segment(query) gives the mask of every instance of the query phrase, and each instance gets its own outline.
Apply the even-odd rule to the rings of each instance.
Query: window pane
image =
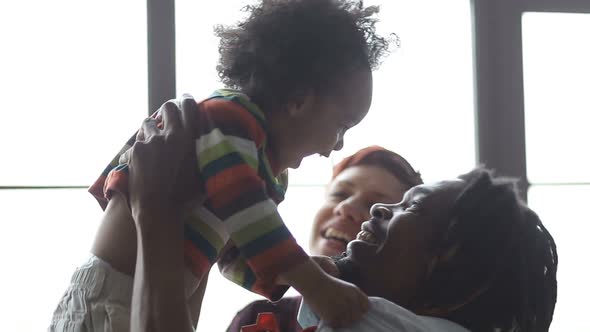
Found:
[[[348,154],[368,145],[378,144],[400,153],[421,170],[426,180],[454,176],[473,167],[475,163],[471,33],[470,2],[466,0],[441,1],[435,0],[425,0],[413,1],[394,0],[388,1],[366,1],[365,4],[381,4],[380,23],[380,33],[394,32],[401,38],[401,48],[389,56],[381,67],[374,75],[374,95],[371,110],[365,120],[345,136],[345,149],[333,155],[332,162],[336,162]],[[213,32],[213,26],[220,23],[231,24],[244,16],[238,9],[251,1],[229,0],[199,3],[188,0],[178,0],[176,4],[177,42],[177,65],[178,93],[190,92],[196,97],[203,98],[220,85],[215,68],[218,56],[217,45],[218,41]],[[319,157],[312,157],[291,173],[291,184],[324,184],[330,176],[331,162]],[[215,13],[210,15],[203,15],[199,13]]]
[[[0,2],[0,43],[2,47],[2,60],[0,64],[0,100],[5,127],[0,132],[3,161],[0,167],[0,185],[43,185],[90,184],[138,126],[147,112],[146,1],[134,1],[21,0]]]
[[[590,331],[590,324],[586,316],[587,312],[586,296],[590,293],[590,286],[588,282],[590,275],[590,267],[587,263],[587,255],[590,251],[590,243],[587,238],[590,233],[590,218],[587,212],[588,198],[590,194],[590,186],[532,186],[529,191],[528,199],[530,207],[536,211],[545,225],[553,236],[556,243],[559,260],[557,276],[558,284],[558,297],[551,331]]]
[[[426,181],[456,176],[459,172],[467,171],[475,165],[475,152],[473,102],[472,56],[470,2],[461,0],[447,1],[428,0],[412,1],[370,1],[381,5],[381,31],[395,32],[401,40],[401,47],[389,56],[374,76],[374,92],[371,110],[365,120],[346,135],[344,149],[334,156],[335,162],[362,147],[376,144],[392,149],[408,159],[422,174]]]
[[[523,17],[523,47],[524,85],[526,113],[527,168],[529,180],[534,183],[590,181],[590,157],[588,153],[590,113],[590,96],[588,92],[590,87],[590,44],[586,42],[590,29],[590,14],[540,13],[526,13]]]
[[[70,280],[75,268],[86,260],[102,213],[101,209],[92,196],[83,189],[75,190],[0,190],[0,203],[1,201],[0,217],[3,227],[0,233],[0,259],[3,269],[0,291],[2,298],[0,302],[0,312],[3,312],[2,331],[44,331],[48,327],[53,313]]]

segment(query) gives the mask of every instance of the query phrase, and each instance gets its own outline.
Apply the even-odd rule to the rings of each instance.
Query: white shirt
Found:
[[[318,325],[316,332],[357,332],[361,331],[374,332],[468,332],[470,331],[453,322],[444,319],[433,317],[417,315],[398,305],[382,298],[374,297],[369,297],[369,311],[358,321],[346,328],[332,328],[327,326],[322,322],[318,323],[318,319],[303,302],[298,317],[298,321],[303,328],[311,326]]]

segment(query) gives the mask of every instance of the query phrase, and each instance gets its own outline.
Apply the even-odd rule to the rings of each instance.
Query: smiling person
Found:
[[[556,275],[558,259],[554,240],[535,213],[518,198],[514,182],[495,177],[486,169],[477,169],[456,179],[410,188],[397,204],[376,203],[370,210],[369,220],[362,223],[360,233],[346,246],[346,252],[323,266],[335,276],[353,283],[369,296],[370,305],[367,313],[349,327],[332,327],[324,320],[318,320],[316,332],[386,332],[464,332],[468,331],[487,332],[547,332],[551,323],[557,295]],[[130,152],[130,207],[137,230],[137,257],[131,322],[133,331],[191,331],[191,326],[182,281],[184,271],[181,239],[183,231],[179,206],[182,201],[168,199],[173,191],[168,183],[186,180],[181,165],[189,145],[181,142],[192,142],[189,134],[183,134],[182,117],[174,115],[174,108],[167,107],[168,125],[161,129],[151,126],[145,130],[146,134]],[[384,182],[376,187],[383,189],[390,185]],[[320,233],[325,235],[324,227],[319,227]],[[152,212],[169,211],[165,215]]]
[[[348,243],[356,237],[362,223],[370,218],[369,210],[373,204],[380,202],[397,202],[401,200],[405,191],[414,186],[423,183],[420,175],[403,157],[391,151],[378,146],[372,146],[360,150],[354,154],[344,159],[334,167],[332,178],[326,188],[324,203],[317,212],[312,224],[309,250],[312,255],[335,256],[344,252]],[[302,331],[301,327],[297,321],[297,314],[301,301],[301,296],[284,298],[276,302],[272,302],[264,300],[255,301],[248,305],[235,316],[227,330],[231,332],[239,332],[242,326],[254,324],[259,313],[266,312],[274,313],[280,327],[281,331]]]
[[[388,48],[388,40],[376,33],[376,6],[365,7],[360,0],[265,0],[246,7],[249,16],[235,25],[216,28],[220,39],[218,73],[226,88],[215,91],[194,110],[194,122],[188,124],[197,155],[190,160],[194,178],[174,185],[173,197],[190,187],[196,196],[184,207],[184,251],[187,270],[186,300],[199,296],[198,286],[204,284],[210,267],[217,262],[226,278],[248,290],[277,301],[290,286],[307,296],[308,302],[320,316],[336,325],[345,325],[359,318],[367,309],[367,297],[356,286],[332,277],[322,270],[297,243],[278,213],[277,206],[285,197],[284,171],[288,168],[297,168],[303,158],[316,154],[327,156],[343,147],[345,132],[363,120],[369,110],[372,99],[372,72],[380,63]],[[87,263],[77,270],[52,319],[50,331],[68,331],[82,325],[91,330],[127,330],[129,322],[129,306],[136,256],[136,231],[129,205],[128,185],[130,173],[128,164],[117,155],[93,185],[90,190],[105,211]],[[235,260],[219,260],[221,250],[228,243],[233,243],[239,252]],[[150,128],[166,126],[165,120],[160,114],[144,121]],[[97,324],[93,317],[101,317],[113,310],[112,320],[99,320],[108,325]],[[161,111],[176,107],[175,102],[168,102]],[[90,303],[82,309],[77,306],[80,302]],[[106,275],[109,282],[102,283],[101,278]],[[134,143],[132,139],[122,152]],[[161,202],[153,202],[156,209]]]
[[[557,294],[556,274],[558,259],[554,240],[535,213],[518,198],[514,182],[494,177],[487,169],[477,169],[455,179],[428,185],[419,185],[409,190],[399,204],[375,204],[371,209],[371,219],[363,223],[356,240],[349,243],[346,252],[335,261],[339,277],[357,285],[370,296],[370,310],[362,320],[347,328],[333,329],[320,322],[318,331],[480,331],[484,332],[503,331],[547,332],[551,323]]]

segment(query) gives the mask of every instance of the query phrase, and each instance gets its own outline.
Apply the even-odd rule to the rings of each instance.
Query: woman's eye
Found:
[[[331,198],[339,200],[343,200],[347,198],[348,196],[348,194],[344,192],[334,192],[330,194],[330,196]]]
[[[414,200],[407,206],[406,210],[413,211],[415,212],[416,211],[420,209],[420,202],[416,200]]]

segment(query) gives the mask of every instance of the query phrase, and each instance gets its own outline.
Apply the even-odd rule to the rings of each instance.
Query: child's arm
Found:
[[[278,282],[290,285],[299,291],[313,311],[328,325],[334,327],[344,327],[348,326],[360,318],[368,309],[368,298],[361,290],[354,285],[344,281],[334,278],[326,273],[310,258],[309,260],[292,268],[278,277]]]
[[[283,285],[277,285],[275,281],[278,274],[308,259],[307,254],[296,242],[277,211],[277,202],[281,200],[281,187],[277,183],[264,151],[264,147],[267,143],[264,119],[256,116],[256,112],[246,108],[241,104],[225,98],[214,98],[201,103],[197,127],[199,135],[196,146],[198,163],[206,199],[202,209],[198,210],[202,223],[187,223],[185,233],[190,241],[187,245],[189,251],[195,252],[192,267],[195,275],[199,276],[208,270],[208,266],[199,268],[204,260],[198,257],[206,257],[210,265],[214,263],[224,243],[231,240],[240,252],[231,259],[221,259],[218,265],[226,278],[249,290],[273,300],[278,300],[288,288]]]

